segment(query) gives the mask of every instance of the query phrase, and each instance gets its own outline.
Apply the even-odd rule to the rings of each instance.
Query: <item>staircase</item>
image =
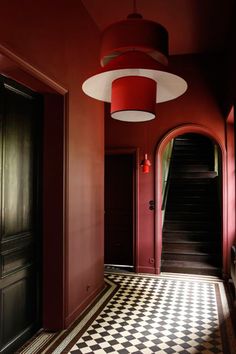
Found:
[[[169,187],[168,193],[163,231],[162,263],[161,270],[165,272],[174,272],[198,274],[211,275],[220,275],[221,263],[221,228],[219,208],[219,203],[217,182],[218,178],[216,172],[213,171],[214,159],[213,144],[208,138],[195,134],[185,134],[175,139],[172,157]]]

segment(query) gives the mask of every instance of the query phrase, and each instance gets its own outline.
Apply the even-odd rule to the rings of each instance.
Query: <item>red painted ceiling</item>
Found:
[[[228,45],[228,40],[233,21],[233,12],[234,0],[136,0],[137,12],[141,13],[144,18],[158,22],[164,26],[169,31],[169,51],[170,55],[179,54],[211,53],[223,50],[225,45]],[[108,25],[114,22],[125,19],[129,13],[133,12],[133,0],[81,0],[90,15],[101,31]]]

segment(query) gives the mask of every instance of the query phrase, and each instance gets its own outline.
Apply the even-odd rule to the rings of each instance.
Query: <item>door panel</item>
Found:
[[[33,101],[10,91],[6,93],[6,101],[7,109],[5,115],[3,131],[3,178],[2,185],[3,195],[2,199],[3,203],[3,238],[13,235],[32,230],[33,214],[33,176],[34,168],[33,131],[33,123],[30,118],[33,114]]]
[[[134,264],[133,249],[133,234],[134,212],[133,208],[134,200],[134,189],[133,182],[134,166],[133,155],[129,154],[121,154],[119,155],[107,155],[105,162],[105,264],[112,264],[133,266]]]
[[[35,294],[31,292],[34,288],[33,279],[29,274],[23,272],[19,274],[19,278],[12,276],[12,282],[7,286],[2,289],[2,330],[2,346],[8,344],[10,338],[15,338],[18,334],[22,333],[22,329],[27,329],[33,321],[33,315],[35,310],[33,307],[33,303],[29,299]],[[19,301],[15,300],[19,298]]]
[[[41,269],[40,220],[39,188],[40,182],[39,160],[40,154],[40,120],[38,99],[31,92],[0,76],[1,118],[0,149],[1,160],[0,165],[0,184],[1,198],[0,215],[1,219],[0,238],[0,257],[1,261],[0,276],[0,299],[1,303],[0,324],[1,328],[0,337],[0,353],[12,353],[40,327],[40,273]]]

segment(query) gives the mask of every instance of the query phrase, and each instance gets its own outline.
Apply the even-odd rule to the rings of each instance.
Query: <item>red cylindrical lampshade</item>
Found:
[[[168,64],[168,32],[163,26],[158,23],[148,20],[143,19],[142,16],[135,14],[130,14],[126,20],[117,22],[109,26],[103,31],[101,43],[101,53],[100,58],[102,67],[105,65],[111,60],[123,53],[134,50],[140,51],[148,54],[160,63],[166,65]]]
[[[155,118],[156,98],[157,82],[149,78],[140,76],[126,76],[117,79],[112,82],[111,109],[111,114],[112,118],[123,121],[136,122],[148,121]]]

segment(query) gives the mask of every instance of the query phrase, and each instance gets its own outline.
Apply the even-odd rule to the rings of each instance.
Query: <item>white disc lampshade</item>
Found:
[[[83,91],[90,97],[106,102],[111,102],[111,114],[113,118],[124,121],[131,122],[137,122],[146,121],[155,118],[155,104],[175,99],[183,94],[187,88],[187,84],[185,80],[176,75],[166,71],[164,66],[145,53],[140,51],[129,51],[124,53],[112,60],[97,73],[86,80],[82,86]]]

